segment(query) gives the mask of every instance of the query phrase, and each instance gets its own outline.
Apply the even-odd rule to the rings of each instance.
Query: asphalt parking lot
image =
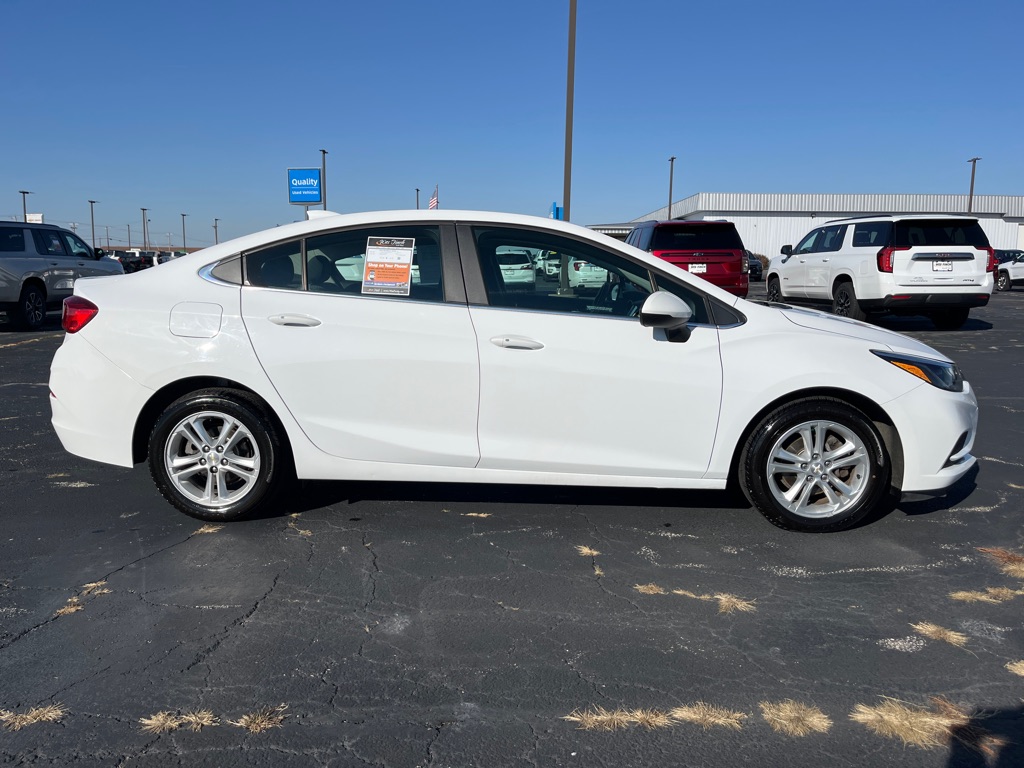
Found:
[[[329,483],[308,484],[275,516],[217,527],[184,517],[161,499],[143,466],[126,471],[66,455],[49,425],[48,365],[63,336],[54,314],[41,332],[20,332],[0,321],[0,763],[13,765],[522,766],[731,765],[786,766],[1024,766],[1024,395],[1024,290],[997,295],[958,332],[938,332],[924,318],[889,319],[882,324],[922,340],[956,359],[980,397],[979,467],[942,499],[901,502],[890,514],[852,531],[817,536],[780,531],[728,493]]]

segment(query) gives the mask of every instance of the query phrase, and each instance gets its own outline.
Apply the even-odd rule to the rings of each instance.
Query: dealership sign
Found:
[[[310,169],[288,169],[288,191],[290,204],[309,205],[322,203],[322,192],[321,169],[317,168]]]

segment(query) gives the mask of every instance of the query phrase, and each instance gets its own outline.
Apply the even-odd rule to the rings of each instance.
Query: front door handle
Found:
[[[539,350],[544,348],[544,344],[538,341],[525,337],[509,335],[503,335],[490,338],[491,343],[499,347],[511,349]]]
[[[319,319],[307,315],[297,314],[282,314],[270,316],[268,319],[271,323],[282,326],[291,327],[316,327],[322,324]]]

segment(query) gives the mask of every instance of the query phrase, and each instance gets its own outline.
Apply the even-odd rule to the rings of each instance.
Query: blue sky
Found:
[[[28,209],[55,223],[78,222],[88,238],[89,200],[94,198],[98,240],[140,236],[142,206],[149,208],[151,240],[181,245],[181,212],[187,213],[188,245],[212,244],[215,216],[223,240],[297,219],[302,208],[287,205],[286,168],[320,166],[320,148],[327,149],[328,208],[341,211],[413,208],[417,186],[423,208],[437,183],[442,207],[509,211],[543,216],[562,195],[568,0],[415,0],[307,2],[2,0],[0,62],[5,106],[0,115],[0,218],[21,217],[21,189],[30,190]],[[571,220],[584,224],[625,221],[666,205],[670,155],[676,155],[675,200],[700,192],[967,193],[971,158],[980,155],[975,194],[1024,195],[1024,102],[1021,98],[1023,3],[1018,0],[896,0],[853,3],[647,0],[579,0]]]

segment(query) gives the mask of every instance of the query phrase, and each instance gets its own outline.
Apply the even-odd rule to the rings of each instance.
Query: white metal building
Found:
[[[694,220],[727,220],[733,222],[748,250],[770,257],[777,255],[784,244],[795,244],[812,229],[831,219],[877,214],[940,214],[967,213],[968,195],[868,194],[789,194],[699,193],[671,204],[671,218]],[[999,249],[1024,249],[1024,196],[984,196],[974,195],[971,215],[977,216],[993,247]],[[594,225],[592,229],[623,239],[633,224],[648,220],[663,220],[669,218],[668,209],[663,207],[623,225]]]

